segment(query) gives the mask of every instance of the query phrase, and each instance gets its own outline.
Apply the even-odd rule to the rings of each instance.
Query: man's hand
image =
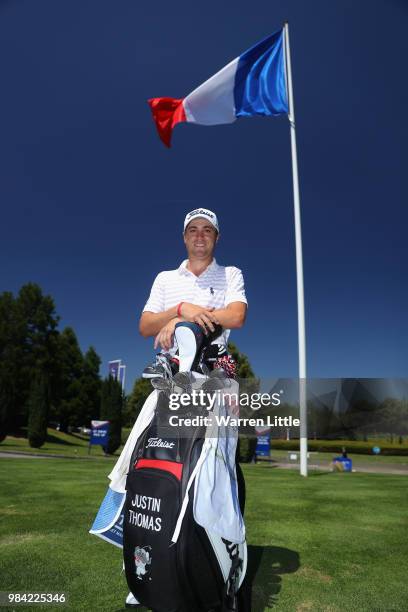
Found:
[[[203,330],[206,335],[208,334],[208,329],[213,332],[215,328],[214,325],[219,323],[219,321],[215,315],[213,314],[214,308],[206,308],[188,303],[185,302],[181,304],[180,313],[183,319],[187,321],[196,323],[201,326]]]
[[[140,319],[139,328],[141,335],[146,337],[159,335],[164,328],[172,321],[174,325],[174,319],[177,318],[176,323],[183,320],[191,322],[196,322],[206,331],[206,328],[203,327],[208,320],[214,323],[218,323],[218,318],[211,314],[214,309],[195,305],[185,302],[181,308],[181,318],[177,317],[178,313],[178,304],[163,312],[155,313],[147,311],[143,312]],[[201,318],[197,322],[194,317],[203,313],[205,314],[206,319]]]
[[[159,332],[155,337],[154,346],[155,351],[160,345],[163,350],[170,350],[173,344],[173,337],[175,326],[177,323],[182,321],[183,319],[177,317],[170,320]]]
[[[206,308],[188,303],[183,303],[180,310],[181,317],[172,318],[167,324],[163,326],[155,338],[154,347],[155,351],[159,345],[165,350],[169,350],[173,345],[173,338],[175,326],[178,322],[187,321],[197,323],[203,330],[206,335],[208,334],[208,330],[213,331],[215,329],[214,325],[219,324],[219,320],[212,312],[215,308]]]

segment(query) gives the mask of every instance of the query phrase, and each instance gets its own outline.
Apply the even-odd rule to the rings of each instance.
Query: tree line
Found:
[[[307,403],[307,415],[308,435],[309,439],[316,439],[362,441],[366,441],[372,438],[388,436],[391,442],[403,443],[403,437],[408,435],[408,399],[386,398],[382,401],[350,400],[345,410],[341,411],[336,410],[334,405],[328,406],[310,399]],[[291,416],[299,419],[299,406],[291,404],[284,403],[276,407],[261,408],[257,413],[257,417]],[[272,438],[285,438],[288,432],[286,427],[282,426],[273,427]],[[299,430],[295,430],[290,433],[291,437],[299,438]]]
[[[350,401],[343,412],[336,412],[333,407],[321,406],[316,407],[313,401],[308,402],[308,416],[310,437],[332,439],[361,440],[365,441],[374,437],[388,435],[391,442],[396,441],[402,443],[403,436],[408,435],[408,400],[388,397],[381,401],[370,401],[364,400]]]
[[[70,327],[59,330],[59,317],[52,297],[43,293],[41,288],[36,283],[29,283],[22,286],[16,297],[10,292],[0,293],[0,442],[9,434],[19,433],[26,428],[31,447],[40,447],[46,439],[46,428],[49,423],[58,424],[60,431],[67,431],[71,427],[89,426],[91,419],[113,419],[113,429],[111,439],[120,441],[122,394],[120,384],[112,379],[102,380],[99,373],[101,361],[94,347],[90,346],[86,352],[82,353],[74,330]],[[109,447],[116,446],[114,441]]]

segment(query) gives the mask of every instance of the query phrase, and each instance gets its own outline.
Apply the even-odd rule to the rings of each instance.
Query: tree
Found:
[[[12,293],[8,292],[4,292],[0,297],[0,442],[5,439],[11,428],[12,416],[14,413],[16,405],[16,385],[19,360],[21,360],[21,346],[19,342],[18,331],[16,319],[16,304]]]
[[[67,431],[69,425],[83,426],[85,417],[83,413],[80,396],[81,388],[81,379],[83,374],[84,364],[84,360],[74,330],[70,327],[66,327],[60,334],[58,340],[58,346],[56,362],[56,373],[55,400],[53,404],[52,417],[59,422],[61,431]]]
[[[29,411],[28,418],[28,437],[30,446],[36,448],[41,447],[45,442],[47,434],[47,427],[49,407],[49,390],[47,377],[43,371],[39,370],[33,377],[30,392],[28,407]]]
[[[101,360],[92,345],[86,353],[83,359],[83,370],[80,382],[80,389],[79,398],[81,407],[82,425],[89,426],[92,419],[98,419],[99,417],[101,398],[101,380],[99,374]]]
[[[339,415],[342,429],[343,436],[350,440],[357,440],[359,435],[366,433],[367,434],[379,425],[381,429],[381,415],[378,409],[378,403],[364,399],[360,399],[354,400],[350,400],[346,410],[343,414]]]
[[[0,366],[0,443],[4,440],[9,432],[13,403],[13,383],[7,375],[7,374],[2,371],[4,367]]]
[[[60,318],[55,314],[55,307],[53,299],[47,295],[43,295],[41,288],[36,283],[28,283],[21,288],[15,302],[14,337],[14,349],[19,357],[16,371],[13,421],[11,425],[14,429],[26,424],[28,408],[28,401],[31,391],[31,385],[38,370],[42,370],[47,375],[51,391],[53,387],[54,377],[54,370],[58,336],[57,326]]]
[[[60,334],[57,328],[59,322],[53,299],[48,295],[44,295],[40,287],[34,283],[29,283],[21,287],[16,299],[11,292],[0,293],[0,442],[10,431],[16,431],[27,424],[29,407],[34,379],[40,370],[46,376],[48,388],[49,416],[60,422],[62,430],[67,430],[69,425],[83,425],[99,415],[100,401],[100,380],[99,375],[100,359],[92,346],[83,357],[73,328],[67,328]]]
[[[121,443],[122,399],[123,400],[122,388],[120,382],[110,376],[102,382],[101,391],[101,405],[100,416],[101,420],[107,420],[110,422],[109,433],[109,443],[105,448],[105,452],[112,455],[119,447]]]
[[[135,382],[131,393],[127,399],[123,416],[122,422],[124,426],[132,426],[137,418],[148,396],[153,390],[150,379],[138,378]]]
[[[405,399],[390,398],[388,397],[382,402],[378,408],[378,414],[381,419],[383,433],[388,433],[392,439],[394,435],[399,436],[408,433],[408,401]]]
[[[237,364],[236,375],[240,385],[240,393],[245,393],[249,395],[258,392],[260,384],[259,379],[255,377],[254,372],[247,356],[239,351],[235,344],[229,341],[228,348],[229,352]],[[237,454],[240,462],[250,462],[254,456],[257,443],[255,428],[249,426],[244,428],[240,427],[240,436],[238,440]],[[240,416],[254,417],[250,406],[245,407],[240,405]]]
[[[228,346],[228,350],[231,355],[237,364],[236,374],[238,379],[256,379],[254,372],[248,358],[245,354],[241,353],[235,344],[229,341]]]

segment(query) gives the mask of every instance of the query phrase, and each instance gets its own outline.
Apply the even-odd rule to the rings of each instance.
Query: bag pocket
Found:
[[[176,546],[170,542],[175,526],[180,507],[180,484],[182,464],[174,462],[149,459],[139,459],[128,474],[126,502],[124,508],[124,545],[123,549],[126,577],[130,590],[142,604],[152,608],[170,612],[180,607],[182,597],[178,579]]]

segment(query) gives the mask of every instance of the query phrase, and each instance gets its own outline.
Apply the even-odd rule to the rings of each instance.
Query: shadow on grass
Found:
[[[63,446],[79,446],[74,442],[69,441],[61,438],[52,434],[47,433],[45,441],[47,443],[54,443]],[[19,435],[17,436],[13,434],[12,436],[8,436],[2,443],[3,446],[15,446],[15,441],[11,438],[15,438],[18,440],[23,440],[28,442],[27,435]]]
[[[89,442],[91,436],[87,435],[73,432],[68,435],[71,435],[72,437],[85,442]]]
[[[259,546],[248,546],[248,564],[246,576],[240,591],[240,596],[238,609],[244,612],[263,612],[266,608],[270,608],[277,604],[279,592],[281,591],[282,575],[295,572],[299,569],[300,565],[299,553],[286,548],[270,546],[263,547]]]
[[[76,446],[78,445],[73,442],[71,442],[67,440],[65,440],[57,436],[48,433],[46,437],[46,442],[59,444],[65,446]]]

